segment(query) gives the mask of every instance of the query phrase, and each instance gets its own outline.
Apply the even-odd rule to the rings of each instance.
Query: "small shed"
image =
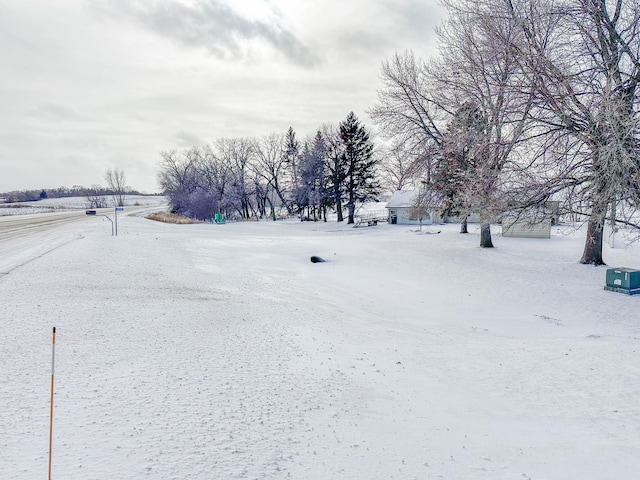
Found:
[[[552,217],[536,218],[524,216],[524,217],[506,215],[502,217],[502,236],[507,237],[534,238],[550,238],[551,233]]]
[[[534,238],[550,238],[551,234],[551,227],[558,224],[560,215],[560,201],[547,201],[543,205],[528,211],[518,212],[506,212],[502,217],[502,236],[507,237]]]
[[[421,224],[419,220],[410,220],[410,210],[415,203],[419,191],[415,190],[399,190],[394,192],[386,205],[388,212],[388,223],[392,224],[409,225],[416,225]],[[461,222],[461,218],[453,216],[447,216],[441,217],[439,211],[433,210],[421,221],[423,225],[439,224],[446,223],[457,223]],[[478,223],[480,216],[476,213],[470,213],[467,218],[467,222],[472,223]]]
[[[410,219],[410,210],[414,203],[419,192],[416,190],[399,190],[394,192],[386,204],[386,208],[388,212],[388,224],[411,225],[416,225],[420,224],[420,220],[414,220]],[[422,219],[422,225],[429,225],[440,221],[436,212],[431,212]]]

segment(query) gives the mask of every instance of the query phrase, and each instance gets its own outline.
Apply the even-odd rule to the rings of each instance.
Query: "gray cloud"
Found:
[[[33,112],[33,115],[40,117],[43,116],[50,119],[57,120],[64,120],[81,121],[86,119],[86,118],[73,109],[63,105],[55,103],[47,103],[39,105]]]
[[[318,64],[320,59],[313,51],[277,20],[282,14],[277,8],[271,7],[275,18],[271,23],[245,18],[220,0],[204,0],[194,5],[188,5],[174,1],[156,2],[134,2],[127,0],[107,0],[102,9],[112,14],[128,16],[155,33],[165,36],[185,45],[207,49],[213,55],[220,58],[240,58],[244,56],[242,42],[253,40],[265,42],[291,62],[302,67],[312,67]]]
[[[349,3],[338,19],[338,26],[332,25],[328,27],[335,29],[332,37],[334,44],[329,50],[332,55],[342,55],[346,58],[365,58],[380,61],[395,51],[415,50],[421,55],[428,54],[434,43],[434,28],[442,19],[443,13],[437,5],[421,0],[378,0],[369,3],[359,13],[358,8],[362,8],[365,4]],[[360,15],[357,22],[350,21],[354,15]]]
[[[427,3],[422,0],[405,0],[401,2],[394,0],[384,0],[382,3],[387,10],[390,17],[399,25],[403,25],[405,29],[418,35],[427,38],[432,37],[434,27],[438,25],[443,18],[444,14],[443,9],[434,3]]]
[[[199,146],[203,145],[208,142],[204,141],[196,135],[183,131],[178,132],[174,137],[177,143],[181,147],[188,147]]]
[[[160,151],[209,143],[221,137],[261,136],[293,126],[301,137],[325,122],[339,123],[352,110],[370,127],[366,112],[376,99],[380,62],[395,52],[411,49],[425,58],[434,45],[432,27],[444,14],[433,0],[184,0],[75,0],[69,1],[31,0],[24,2],[0,0],[0,55],[3,59],[3,80],[0,96],[0,191],[100,183],[107,167],[124,168],[133,188],[154,192]]]

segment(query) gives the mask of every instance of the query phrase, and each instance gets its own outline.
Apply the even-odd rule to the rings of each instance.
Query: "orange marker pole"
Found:
[[[55,355],[55,343],[56,329],[57,328],[53,327],[52,346],[52,359],[51,382],[51,387],[50,410],[50,428],[49,451],[49,459],[48,480],[51,480],[52,460],[52,438],[53,416],[54,385]]]

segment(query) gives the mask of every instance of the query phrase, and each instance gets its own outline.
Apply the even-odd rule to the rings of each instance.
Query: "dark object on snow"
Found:
[[[311,256],[310,260],[311,260],[312,263],[321,263],[326,261],[320,257],[316,256]]]

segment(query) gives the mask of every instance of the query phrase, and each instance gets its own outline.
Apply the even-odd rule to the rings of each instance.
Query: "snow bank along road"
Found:
[[[477,249],[477,233],[465,236],[445,227],[440,235],[419,235],[404,227],[387,225],[358,229],[332,224],[254,222],[220,225],[167,225],[124,215],[118,237],[111,237],[108,223],[91,217],[44,232],[35,243],[56,247],[43,254],[34,245],[0,252],[0,264],[15,266],[0,277],[0,387],[0,479],[27,480],[44,477],[47,468],[51,326],[57,327],[53,478],[62,479],[432,479],[633,479],[640,470],[640,391],[638,299],[602,291],[604,269],[576,264],[583,238],[556,233],[549,241],[495,238],[495,251]],[[606,251],[612,264],[635,266],[638,252]],[[313,265],[308,258],[315,254],[331,261]],[[24,238],[11,244],[30,243]]]
[[[81,230],[75,234],[71,231],[61,228],[73,223],[88,221],[84,210],[68,212],[32,214],[0,217],[0,274],[4,274],[20,265],[52,250],[82,235]],[[140,214],[151,209],[155,209],[159,207],[139,206],[126,207],[126,215]],[[113,218],[113,207],[112,208],[98,209],[98,213],[109,215]],[[105,217],[92,217],[95,223],[95,218],[101,219]]]
[[[86,220],[86,216],[84,212],[53,213],[13,216],[0,217],[0,274],[6,274],[15,268],[46,253],[71,240],[77,238],[79,234],[63,228],[70,224]]]

